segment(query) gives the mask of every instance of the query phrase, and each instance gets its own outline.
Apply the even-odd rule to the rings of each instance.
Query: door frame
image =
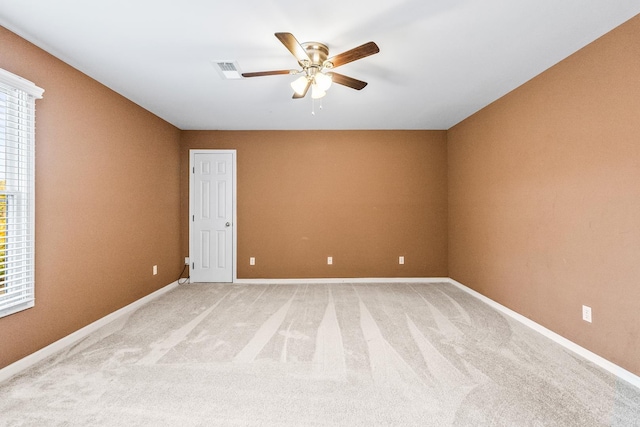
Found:
[[[189,274],[191,277],[192,263],[192,249],[194,243],[192,233],[193,221],[189,220],[194,213],[194,176],[193,169],[195,166],[195,154],[231,154],[232,158],[232,166],[233,170],[232,175],[232,244],[232,283],[237,282],[237,156],[236,158],[237,150],[233,149],[190,149],[189,152],[189,213],[188,217],[189,229]]]

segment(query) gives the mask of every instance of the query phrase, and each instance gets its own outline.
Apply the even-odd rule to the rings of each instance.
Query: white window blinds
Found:
[[[34,141],[35,99],[42,97],[43,90],[32,83],[4,70],[0,69],[0,317],[5,316],[30,307],[34,306]]]

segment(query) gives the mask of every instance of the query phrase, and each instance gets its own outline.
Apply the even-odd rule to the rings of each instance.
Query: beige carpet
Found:
[[[0,385],[0,426],[311,426],[315,425],[368,426],[380,425],[419,426],[640,426],[640,391],[500,313],[450,284],[184,285],[98,332],[64,353]]]

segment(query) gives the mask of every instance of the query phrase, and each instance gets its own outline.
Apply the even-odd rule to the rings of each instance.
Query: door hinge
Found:
[[[193,261],[192,265],[192,269],[195,269],[195,264]]]
[[[196,221],[195,220],[195,215],[192,215],[192,222]]]
[[[192,167],[192,173],[195,174],[195,167]]]

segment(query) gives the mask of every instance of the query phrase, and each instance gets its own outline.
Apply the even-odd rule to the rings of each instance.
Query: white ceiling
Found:
[[[322,1],[281,0],[0,0],[0,25],[6,27],[181,129],[269,130],[276,129],[447,129],[640,12],[640,0],[326,0]],[[362,92],[334,84],[321,104],[316,100],[314,116],[311,97],[293,101],[289,84],[296,76],[283,75],[224,81],[214,67],[213,60],[236,60],[242,72],[297,68],[297,61],[275,36],[274,32],[292,32],[300,42],[315,41],[328,44],[332,56],[369,41],[377,42],[381,53],[339,67],[338,72],[370,83]]]

